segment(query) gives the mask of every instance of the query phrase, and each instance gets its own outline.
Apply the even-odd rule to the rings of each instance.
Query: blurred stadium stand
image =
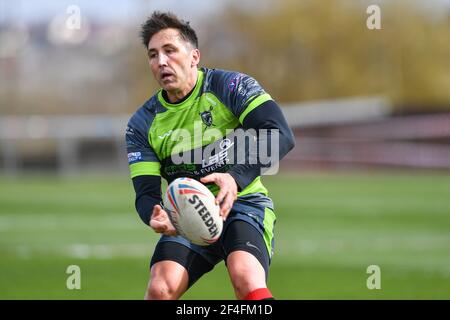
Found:
[[[301,126],[295,128],[297,147],[287,156],[286,161],[291,166],[339,168],[384,166],[385,167],[402,167],[436,169],[450,169],[450,114],[443,114],[439,115],[426,115],[397,117],[352,123],[314,126],[302,128]]]
[[[300,105],[286,109],[286,116],[295,134],[297,142],[296,147],[285,159],[285,163],[292,167],[299,167],[346,168],[383,166],[388,167],[401,167],[439,169],[450,169],[450,113],[401,116],[390,116],[391,109],[387,100],[381,97],[375,98],[359,98],[315,103]]]
[[[354,97],[354,98],[330,100],[322,101],[304,102],[296,104],[283,104],[283,111],[290,127],[305,127],[338,124],[378,119],[387,117],[391,111],[391,107],[387,98],[383,97]]]
[[[0,118],[0,146],[1,160],[5,173],[13,174],[23,170],[56,170],[62,174],[72,174],[85,170],[106,171],[117,170],[127,171],[126,156],[124,145],[124,132],[129,116],[87,115],[89,116],[23,116],[19,117],[13,116]]]

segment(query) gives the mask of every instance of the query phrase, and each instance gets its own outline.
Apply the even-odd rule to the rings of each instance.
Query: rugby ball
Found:
[[[178,178],[169,184],[164,195],[163,202],[165,209],[172,223],[179,234],[195,244],[203,246],[209,245],[217,241],[221,235],[223,224],[223,220],[219,214],[220,208],[215,203],[215,197],[209,189],[199,181],[189,178]]]

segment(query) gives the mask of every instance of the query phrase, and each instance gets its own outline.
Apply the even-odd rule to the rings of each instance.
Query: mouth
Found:
[[[170,80],[173,76],[174,78],[174,74],[170,72],[162,72],[160,75],[161,80],[164,81]]]

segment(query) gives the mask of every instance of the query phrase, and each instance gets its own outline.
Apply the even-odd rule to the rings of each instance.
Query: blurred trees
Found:
[[[135,33],[136,40],[128,51],[127,62],[123,67],[123,71],[122,75],[126,75],[128,82],[126,84],[130,99],[129,103],[124,110],[126,112],[132,113],[148,99],[158,90],[158,85],[154,79],[147,61],[147,53],[144,47],[138,39],[138,30]]]
[[[386,1],[381,3],[382,30],[369,30],[366,25],[368,3],[345,0],[324,0],[320,1],[306,0],[273,1],[271,9],[255,13],[232,6],[219,22],[214,22],[216,28],[228,28],[233,35],[227,45],[236,46],[234,55],[225,59],[218,54],[218,50],[209,53],[211,43],[223,41],[219,38],[209,39],[203,49],[203,55],[211,66],[218,65],[248,73],[258,79],[279,102],[294,102],[313,99],[323,99],[359,95],[386,94],[392,99],[399,112],[416,111],[433,111],[450,108],[450,12],[436,14],[415,6],[413,1]]]

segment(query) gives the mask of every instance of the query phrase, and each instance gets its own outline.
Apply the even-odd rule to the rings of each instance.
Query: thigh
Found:
[[[151,268],[159,262],[168,261],[176,262],[180,265],[187,271],[188,279],[187,288],[191,287],[201,276],[213,269],[214,265],[209,262],[200,254],[188,247],[178,242],[172,241],[159,241],[156,247],[151,260]],[[161,273],[157,276],[166,276],[171,277],[170,274]],[[152,277],[153,275],[153,269],[152,271]]]
[[[269,253],[263,235],[254,225],[242,220],[233,220],[227,227],[223,235],[222,244],[225,255],[225,261],[227,262],[230,255],[234,252],[239,251],[243,251],[248,253],[255,257],[264,270],[266,280],[269,272],[270,258]]]
[[[261,250],[263,246],[268,253],[269,263],[273,255],[275,242],[274,233],[276,220],[276,216],[272,209],[261,205],[246,203],[238,200],[235,203],[225,223],[224,228],[225,232],[229,225],[230,225],[236,221],[241,220],[246,222],[255,228],[261,237],[258,237],[256,242],[261,243]],[[258,236],[251,230],[249,234],[255,237]],[[264,246],[260,241],[261,238],[264,242]],[[245,232],[234,231],[243,234],[245,234]]]

